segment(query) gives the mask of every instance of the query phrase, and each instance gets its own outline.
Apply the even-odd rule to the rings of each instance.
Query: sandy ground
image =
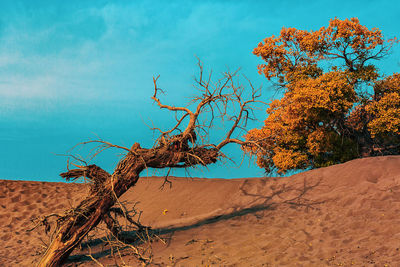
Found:
[[[391,156],[355,160],[347,163],[311,171],[284,178],[259,178],[226,180],[218,179],[171,178],[172,188],[167,184],[161,189],[163,178],[142,178],[137,185],[124,195],[122,201],[130,201],[129,207],[141,212],[140,222],[151,227],[158,236],[150,243],[137,244],[143,248],[149,248],[144,254],[153,256],[150,266],[394,266],[400,266],[400,156]],[[34,225],[29,221],[38,215],[59,212],[74,207],[87,191],[86,185],[75,184],[13,181],[0,180],[0,224],[2,228],[0,235],[0,266],[33,266],[49,239],[40,228],[34,231],[26,231]],[[104,266],[141,266],[140,262],[130,254],[130,248],[112,254],[106,242],[95,242],[105,234],[101,230],[92,236],[89,245],[75,251],[66,266],[100,266],[85,255],[90,254]]]

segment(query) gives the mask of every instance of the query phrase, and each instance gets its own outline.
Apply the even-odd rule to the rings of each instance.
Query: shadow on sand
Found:
[[[250,214],[254,214],[260,211],[277,209],[281,205],[289,205],[293,207],[308,208],[315,209],[320,204],[326,201],[314,201],[306,198],[307,193],[320,185],[322,178],[313,184],[308,184],[306,178],[304,178],[303,184],[295,186],[288,183],[277,183],[272,186],[266,195],[265,192],[267,181],[261,183],[263,186],[254,190],[250,180],[244,181],[240,189],[242,195],[251,198],[247,208],[235,208],[233,212],[209,217],[184,226],[153,229],[146,227],[148,236],[152,237],[157,236],[173,235],[175,232],[188,230],[200,227],[205,225],[240,217]],[[92,257],[96,259],[112,255],[113,251],[107,244],[106,238],[96,238],[81,244],[82,252],[90,248],[100,252],[90,253],[91,257],[87,255],[89,253],[81,254],[76,254],[69,257],[66,264],[73,267],[77,263],[92,261]],[[138,231],[123,231],[120,237],[125,243],[137,246],[143,244],[143,240],[139,235]]]

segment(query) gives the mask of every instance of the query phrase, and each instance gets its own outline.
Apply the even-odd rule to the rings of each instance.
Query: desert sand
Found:
[[[152,266],[394,266],[400,266],[400,156],[388,156],[353,160],[347,163],[305,172],[288,177],[276,178],[220,179],[170,178],[172,185],[166,184],[162,190],[163,178],[151,177],[142,179],[122,197],[122,201],[131,202],[130,206],[141,212],[140,222],[152,228],[158,235],[151,244]],[[41,214],[61,212],[76,205],[86,195],[87,185],[80,184],[0,180],[0,224],[2,228],[0,235],[0,266],[34,266],[48,238],[42,228],[27,232],[33,225],[30,220]],[[105,233],[99,230],[82,248],[74,251],[66,266],[111,266],[143,266],[136,258],[128,253],[129,249],[121,250],[118,255],[111,253],[106,242],[98,241]],[[90,253],[99,263],[95,262],[86,256]]]

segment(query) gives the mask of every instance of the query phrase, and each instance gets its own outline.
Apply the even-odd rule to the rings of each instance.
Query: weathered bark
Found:
[[[109,211],[113,206],[118,198],[130,188],[135,185],[138,180],[140,172],[147,167],[159,168],[183,166],[190,166],[198,164],[205,165],[216,162],[218,155],[217,149],[195,148],[185,151],[172,151],[167,147],[161,147],[152,149],[138,149],[136,154],[130,153],[118,163],[117,167],[112,175],[110,175],[96,165],[92,165],[78,169],[71,170],[60,175],[69,179],[84,176],[90,178],[93,182],[90,195],[75,209],[73,214],[68,215],[37,266],[60,266],[69,256],[76,246],[78,246],[85,236],[103,220],[107,223]]]
[[[93,180],[94,182],[90,195],[84,200],[80,204],[75,210],[73,214],[69,215],[58,231],[39,263],[38,266],[60,266],[68,257],[73,250],[93,228],[97,226],[115,203],[118,198],[137,182],[140,172],[145,168],[143,163],[137,160],[137,157],[130,153],[119,163],[113,175],[106,175],[105,171],[94,165],[84,169],[72,170],[61,175],[65,177],[75,177],[85,175]],[[103,183],[101,188],[99,181],[107,178]]]

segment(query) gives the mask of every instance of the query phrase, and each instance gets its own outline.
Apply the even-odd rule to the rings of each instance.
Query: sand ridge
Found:
[[[142,211],[141,222],[159,231],[167,242],[156,242],[152,243],[153,255],[153,266],[379,266],[399,266],[400,258],[400,156],[390,156],[360,159],[331,167],[314,170],[284,178],[259,178],[226,180],[222,179],[170,178],[173,186],[165,185],[161,191],[163,179],[154,177],[141,179],[136,186],[127,192],[122,199],[135,204],[135,208]],[[77,204],[87,191],[87,186],[79,184],[48,183],[0,180],[0,224],[4,230],[0,235],[2,247],[0,251],[0,262],[2,266],[32,266],[37,258],[43,241],[47,238],[41,231],[28,232],[30,219],[37,215],[61,211]],[[80,262],[71,260],[67,266],[97,266],[93,261]],[[113,261],[106,253],[97,259],[105,265],[115,266]],[[141,266],[133,256],[124,255],[123,260],[131,266]],[[84,255],[89,252],[76,250],[74,255]]]

